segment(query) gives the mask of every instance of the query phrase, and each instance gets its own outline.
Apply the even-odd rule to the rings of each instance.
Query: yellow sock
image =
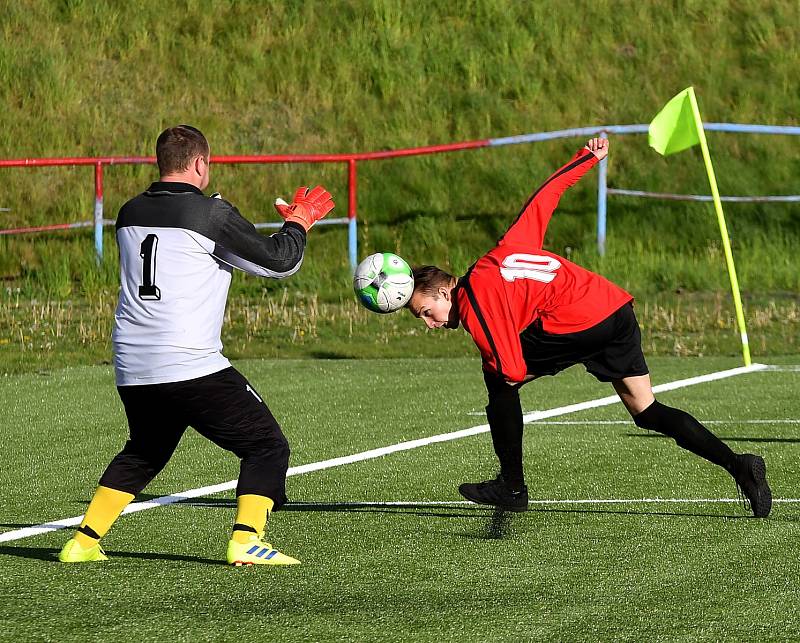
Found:
[[[75,535],[75,539],[81,547],[85,549],[94,546],[105,535],[124,509],[133,499],[135,495],[99,485],[90,503],[79,529]]]
[[[264,533],[265,527],[268,517],[274,506],[274,501],[266,496],[251,494],[237,496],[237,511],[232,535],[232,539],[237,543],[244,544],[256,533],[260,536]]]

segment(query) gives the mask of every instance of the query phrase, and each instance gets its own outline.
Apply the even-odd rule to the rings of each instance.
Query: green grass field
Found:
[[[716,468],[680,450],[669,440],[635,429],[617,404],[548,419],[525,428],[526,475],[533,503],[528,513],[509,515],[458,502],[457,483],[494,476],[496,465],[487,433],[290,477],[287,485],[292,504],[274,517],[269,540],[304,563],[298,568],[233,569],[221,563],[234,506],[232,491],[123,516],[105,540],[109,563],[67,567],[54,559],[69,530],[0,543],[0,640],[265,640],[284,641],[715,640],[791,640],[800,637],[797,542],[800,535],[800,501],[777,502],[769,520],[751,520],[737,503],[733,481]],[[294,467],[483,424],[484,392],[477,359],[244,361],[237,364],[268,402],[290,439]],[[125,439],[124,417],[109,367],[90,366],[0,378],[1,533],[82,514],[100,472]],[[800,446],[797,357],[769,358],[785,367],[697,385],[659,395],[660,400],[692,411],[737,450],[764,454],[776,499],[800,499],[797,463]],[[146,491],[149,498],[229,481],[238,475],[236,459],[190,432],[167,468]],[[524,410],[543,410],[610,395],[611,390],[575,368],[523,388]],[[737,359],[651,359],[655,384],[736,367]]]

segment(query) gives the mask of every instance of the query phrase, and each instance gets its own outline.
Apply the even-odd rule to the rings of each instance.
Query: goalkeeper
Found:
[[[121,285],[112,338],[116,384],[127,416],[130,436],[122,451],[108,465],[78,530],[59,553],[61,562],[85,562],[107,560],[99,542],[126,506],[166,466],[188,425],[225,450],[233,452],[241,461],[237,490],[237,512],[227,550],[227,562],[236,565],[262,564],[285,565],[299,563],[263,541],[268,515],[283,504],[290,448],[278,424],[256,389],[223,357],[220,335],[233,268],[263,277],[282,279],[296,273],[302,262],[308,229],[335,207],[329,193],[322,187],[298,189],[291,205],[279,200],[275,204],[285,223],[277,233],[265,237],[229,203],[217,195],[207,196],[203,193],[209,182],[210,148],[203,134],[192,126],[182,125],[166,129],[157,139],[156,154],[161,179],[121,207],[115,226],[119,250]]]
[[[524,511],[529,504],[522,463],[523,417],[518,388],[537,377],[554,374],[580,362],[598,380],[611,383],[637,426],[672,437],[679,446],[725,469],[734,479],[757,517],[768,516],[772,502],[763,458],[750,454],[736,454],[689,413],[663,404],[655,399],[641,345],[641,337],[630,294],[602,277],[542,248],[546,228],[563,192],[608,154],[608,140],[594,138],[534,192],[504,236],[459,279],[431,265],[414,269],[415,288],[407,307],[430,328],[457,328],[460,323],[479,347],[488,397],[486,412],[494,448],[500,463],[500,475],[494,480],[459,485],[460,494],[471,501],[517,511]]]

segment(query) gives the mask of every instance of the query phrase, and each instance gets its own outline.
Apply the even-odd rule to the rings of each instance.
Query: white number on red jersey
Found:
[[[507,281],[512,282],[517,279],[524,278],[549,283],[556,277],[556,272],[561,266],[561,262],[552,257],[520,253],[515,253],[507,256],[503,261],[503,266],[500,270],[502,277]]]

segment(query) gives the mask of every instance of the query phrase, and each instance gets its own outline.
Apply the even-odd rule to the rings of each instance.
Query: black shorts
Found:
[[[538,320],[522,332],[520,336],[524,357],[529,374],[542,375],[553,375],[575,364],[583,364],[588,372],[601,381],[607,382],[628,377],[649,374],[641,346],[641,334],[633,309],[632,303],[628,303],[601,322],[588,329],[574,333],[556,334],[544,332]]]
[[[188,381],[135,386],[119,386],[118,391],[125,408],[129,426],[129,438],[122,452],[115,457],[101,479],[100,484],[136,495],[161,471],[171,457],[188,426],[221,447],[241,458],[237,495],[256,494],[272,498],[278,508],[285,500],[285,481],[289,457],[289,447],[278,423],[263,400],[243,375],[231,367],[212,374]]]

